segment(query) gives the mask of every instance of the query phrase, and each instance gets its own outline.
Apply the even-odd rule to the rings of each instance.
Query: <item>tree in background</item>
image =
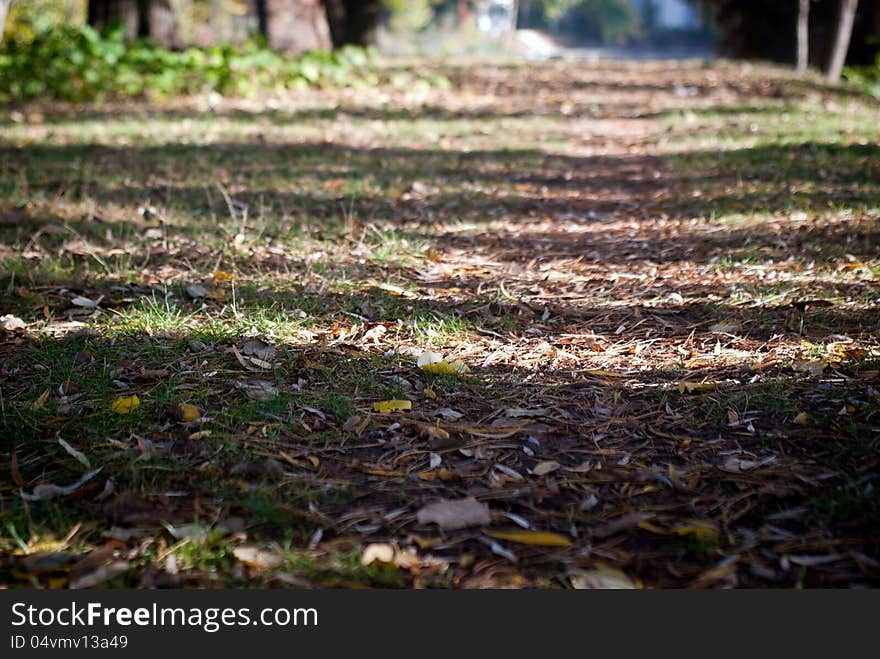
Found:
[[[181,46],[178,38],[175,13],[170,0],[88,0],[87,11],[87,23],[98,30],[105,30],[113,24],[120,23],[124,26],[129,39],[141,37],[151,37],[163,46],[171,48]]]
[[[844,65],[872,65],[878,53],[878,28],[880,24],[880,1],[859,3],[855,0],[812,0],[808,5],[809,17],[805,16],[804,5],[800,1],[770,2],[766,0],[689,0],[711,14],[719,34],[719,50],[722,55],[737,58],[763,59],[801,65],[800,57],[804,57],[808,64],[825,71],[830,80],[837,80]],[[780,25],[798,26],[796,30],[779,30]]]
[[[840,79],[851,39],[856,12],[859,0],[840,0],[835,33],[834,42],[825,72],[828,79],[835,82]]]
[[[0,41],[2,41],[6,20],[12,0],[0,0]]]
[[[267,3],[267,0],[255,0],[255,8],[257,16],[259,34],[268,42],[269,40],[269,15]]]
[[[809,60],[809,18],[810,0],[798,0],[798,14],[796,30],[797,47],[796,60],[796,67],[798,71],[803,72],[808,68]]]
[[[300,53],[307,50],[326,49],[332,46],[324,4],[319,0],[265,0],[266,8],[266,32],[260,26],[260,31],[273,49],[290,53]],[[258,26],[260,20],[258,15]]]
[[[337,48],[347,45],[368,46],[374,44],[381,18],[381,0],[323,0],[323,4],[326,11],[327,21],[333,46]]]

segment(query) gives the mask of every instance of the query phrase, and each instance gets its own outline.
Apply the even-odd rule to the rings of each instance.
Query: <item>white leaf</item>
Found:
[[[775,457],[771,456],[760,461],[750,460],[734,457],[728,457],[720,467],[723,470],[732,473],[739,473],[751,471],[758,468],[775,461]]]
[[[20,330],[21,329],[26,329],[26,323],[21,319],[10,314],[7,314],[0,317],[0,321],[4,329],[8,331]]]
[[[440,353],[434,352],[429,349],[425,349],[417,359],[417,365],[421,368],[431,364],[443,362],[443,355]]]
[[[515,480],[523,480],[523,476],[518,472],[501,464],[497,464],[493,467],[507,476]]]
[[[69,454],[88,469],[91,468],[90,462],[85,454],[74,448],[62,438],[58,438],[58,442],[65,450]]]
[[[490,524],[491,518],[489,507],[485,504],[479,502],[472,497],[456,500],[444,500],[425,506],[417,512],[417,520],[419,524],[436,523],[441,529],[450,530],[465,528],[471,526],[481,526]]]
[[[33,494],[29,494],[22,492],[20,496],[29,501],[39,501],[51,499],[56,497],[69,495],[78,489],[92,478],[104,468],[100,467],[87,473],[80,479],[71,485],[65,486],[60,486],[52,484],[47,484],[39,485],[34,488]]]
[[[80,296],[76,296],[70,301],[73,305],[82,307],[87,308],[96,308],[103,297],[104,296],[99,297],[98,300],[93,300]]]

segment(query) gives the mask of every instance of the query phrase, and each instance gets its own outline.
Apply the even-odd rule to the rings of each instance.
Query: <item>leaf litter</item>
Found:
[[[214,585],[517,587],[593,588],[877,585],[880,563],[876,541],[878,339],[875,218],[850,195],[845,166],[817,192],[795,177],[783,205],[766,166],[816,157],[798,150],[749,162],[747,148],[718,153],[711,140],[724,131],[740,140],[764,139],[750,123],[790,130],[773,115],[712,110],[767,106],[783,95],[793,112],[814,102],[778,70],[612,63],[586,67],[548,63],[535,66],[445,70],[454,85],[423,107],[380,85],[366,97],[330,90],[308,100],[330,119],[265,125],[266,138],[199,144],[205,166],[192,167],[175,151],[129,143],[123,156],[143,179],[175,196],[180,187],[160,172],[184,169],[199,177],[218,228],[193,223],[206,210],[174,196],[180,224],[198,230],[197,240],[170,225],[148,247],[124,232],[84,241],[63,241],[49,230],[0,247],[34,262],[59,254],[113,263],[127,253],[142,259],[134,274],[69,282],[9,281],[3,292],[2,377],[5,416],[28,420],[9,457],[12,487],[0,492],[0,507],[16,531],[2,541],[17,567],[0,575],[49,586],[92,587],[133,579],[144,587]],[[380,113],[379,107],[410,112],[419,134],[342,121],[346,111]],[[89,523],[64,529],[31,528],[27,519],[48,520],[48,505]],[[85,189],[100,190],[120,153],[109,142]],[[270,145],[276,138],[304,160],[303,174],[294,174]],[[34,189],[63,175],[59,164],[35,162]],[[230,132],[227,117],[259,116],[230,102],[211,117]],[[663,90],[663,82],[692,85],[702,95],[685,101]],[[863,145],[844,144],[863,171],[875,171]],[[700,158],[703,150],[713,157],[696,175],[676,159]],[[335,202],[348,201],[344,226],[330,229]],[[47,214],[37,199],[21,211],[27,221]],[[66,223],[102,224],[55,206]],[[330,158],[345,165],[345,175],[327,177]],[[94,204],[104,215],[119,207],[95,195]],[[57,140],[36,125],[27,139]],[[862,195],[876,200],[877,190],[864,183]],[[285,233],[307,217],[302,233]],[[699,124],[680,121],[685,109]],[[238,171],[227,162],[254,163]]]

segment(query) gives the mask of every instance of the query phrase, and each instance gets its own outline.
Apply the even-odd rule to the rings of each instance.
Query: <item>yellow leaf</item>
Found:
[[[813,377],[817,377],[821,376],[823,371],[826,366],[826,362],[823,360],[798,360],[793,363],[793,369],[800,372],[804,372]]]
[[[398,296],[404,296],[408,293],[406,290],[399,286],[387,283],[383,283],[378,286],[381,289]]]
[[[695,540],[714,544],[718,543],[720,539],[720,535],[717,529],[710,524],[703,522],[698,522],[691,524],[677,527],[673,530],[675,534],[684,537],[691,537]]]
[[[451,365],[445,361],[441,361],[428,364],[421,367],[423,371],[437,375],[457,375],[458,371]]]
[[[133,395],[131,396],[117,398],[111,405],[111,409],[118,414],[128,414],[140,407],[140,401],[137,395]]]
[[[513,531],[486,531],[485,534],[492,538],[514,542],[528,545],[550,547],[568,547],[573,544],[569,539],[556,533],[525,530],[517,530]]]
[[[706,392],[715,390],[718,386],[718,382],[695,382],[681,381],[678,386],[680,392],[685,393]]]
[[[210,436],[212,431],[210,430],[203,430],[192,433],[189,437],[190,440],[198,440],[203,439]]]
[[[374,403],[372,407],[373,411],[381,413],[388,413],[396,411],[412,409],[412,402],[408,400],[387,400]]]
[[[560,463],[553,461],[542,461],[537,464],[531,471],[532,474],[538,476],[542,476],[552,472],[560,468]]]
[[[465,374],[470,372],[469,368],[461,359],[455,360],[449,363],[450,367],[458,374]]]
[[[187,403],[182,403],[177,406],[180,413],[180,420],[185,423],[191,422],[201,417],[201,411],[194,405]]]
[[[611,371],[598,369],[592,369],[590,370],[585,370],[583,374],[590,375],[600,377],[627,377],[623,374]]]
[[[232,280],[234,276],[227,272],[223,271],[218,271],[213,273],[212,277],[215,283],[221,281]]]
[[[308,455],[307,458],[314,468],[318,468],[320,464],[320,459],[313,455]]]
[[[809,421],[809,415],[805,412],[799,412],[795,417],[793,421],[795,424],[802,425],[806,425]]]

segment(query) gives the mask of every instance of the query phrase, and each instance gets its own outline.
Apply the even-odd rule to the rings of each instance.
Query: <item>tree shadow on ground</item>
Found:
[[[297,345],[277,344],[271,370],[248,368],[231,349],[246,338],[209,339],[203,331],[182,328],[158,334],[131,333],[111,339],[85,331],[56,340],[16,333],[3,342],[4,475],[26,492],[38,492],[38,485],[73,483],[85,470],[56,441],[62,436],[103,471],[71,495],[25,504],[15,487],[0,491],[0,508],[11,525],[61,537],[82,518],[91,520],[76,542],[102,546],[101,534],[111,530],[130,558],[115,585],[172,586],[274,581],[260,568],[230,570],[230,547],[245,541],[287,546],[281,565],[303,585],[340,585],[341,579],[375,585],[409,585],[409,577],[340,567],[309,546],[319,529],[329,552],[438,533],[414,520],[419,507],[438,498],[478,497],[495,511],[529,519],[537,528],[569,535],[572,527],[580,530],[572,546],[554,549],[517,547],[518,568],[490,552],[478,530],[439,535],[436,541],[476,554],[476,565],[453,562],[446,573],[422,572],[428,586],[476,583],[488,566],[537,574],[560,561],[586,566],[610,560],[652,586],[693,585],[725,555],[736,551],[739,583],[791,584],[803,576],[779,562],[782,556],[830,550],[849,557],[808,572],[805,585],[829,585],[873,579],[868,561],[880,551],[870,529],[878,514],[877,501],[865,493],[877,485],[878,448],[870,426],[876,410],[856,380],[817,380],[782,371],[720,385],[712,392],[691,394],[658,385],[650,371],[616,379],[597,374],[571,379],[568,369],[543,369],[542,382],[531,381],[529,368],[497,363],[463,377],[429,376],[401,355],[389,356],[355,334],[348,341]],[[195,523],[214,530],[181,555],[175,570],[143,547],[175,542],[174,529]],[[67,578],[70,566],[28,573],[19,559],[0,561],[5,580]],[[393,396],[414,400],[412,411],[369,415],[371,403]],[[114,399],[138,394],[141,406],[126,415],[112,411]],[[689,528],[695,518],[717,531],[693,538],[675,528]],[[183,401],[199,407],[197,422],[184,422],[176,406]],[[255,380],[271,384],[273,397],[251,396]],[[536,466],[551,460],[558,466],[553,476],[540,475]],[[865,371],[855,362],[840,369],[856,379]],[[810,425],[792,421],[803,408],[810,409]],[[745,421],[731,424],[727,409],[740,409]],[[763,463],[753,471],[730,458]],[[431,455],[442,455],[442,468],[431,467]],[[362,427],[349,421],[355,414],[368,420]],[[110,478],[115,490],[102,496]],[[44,388],[51,393],[35,406]],[[841,418],[840,405],[853,407]]]
[[[705,166],[700,177],[680,178],[659,158],[639,156],[568,157],[527,150],[457,152],[429,149],[365,149],[318,143],[284,145],[225,143],[195,146],[112,147],[100,145],[42,146],[0,149],[0,159],[27,178],[30,192],[125,206],[162,203],[189,216],[204,218],[228,214],[227,202],[214,187],[221,180],[237,204],[286,219],[269,220],[265,229],[270,237],[291,220],[317,226],[346,214],[361,221],[397,224],[413,238],[419,238],[418,225],[448,224],[453,230],[438,236],[427,231],[420,238],[434,242],[437,248],[473,249],[500,261],[540,258],[582,258],[595,263],[623,264],[639,259],[661,263],[690,260],[702,264],[722,257],[778,258],[802,254],[807,258],[833,260],[848,254],[858,259],[870,258],[878,249],[877,223],[852,221],[781,224],[748,217],[829,211],[846,206],[857,214],[880,207],[880,147],[872,145],[791,144],[749,148],[721,153],[693,152],[681,157]],[[679,219],[743,216],[742,224],[693,229]],[[462,232],[451,226],[460,222],[481,224],[503,220],[508,228],[491,232]],[[32,230],[10,213],[3,226],[4,234]],[[200,220],[183,231],[217,231]],[[543,217],[553,217],[556,226],[541,229]],[[72,171],[85,161],[91,163],[86,174]],[[628,229],[607,228],[623,222]],[[40,221],[29,215],[24,222]]]

